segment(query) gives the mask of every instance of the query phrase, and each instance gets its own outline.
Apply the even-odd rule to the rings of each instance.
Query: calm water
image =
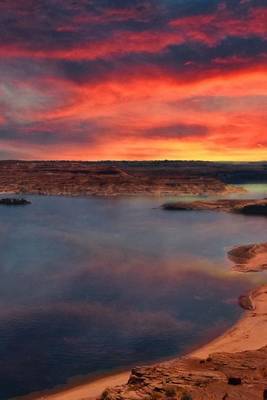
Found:
[[[230,272],[225,253],[228,248],[234,245],[266,240],[267,219],[246,217],[221,213],[197,212],[170,213],[159,209],[162,199],[112,199],[41,197],[32,197],[32,206],[12,208],[0,207],[0,400],[6,400],[14,396],[52,387],[78,375],[99,373],[117,368],[125,368],[136,363],[153,360],[180,354],[220,333],[237,319],[241,311],[235,304],[237,296],[262,280],[259,274],[244,275]]]

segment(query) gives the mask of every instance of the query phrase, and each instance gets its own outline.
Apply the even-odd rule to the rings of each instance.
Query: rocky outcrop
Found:
[[[260,215],[267,216],[267,200],[264,202],[252,204],[248,204],[242,207],[242,210],[240,210],[241,213],[247,215],[253,215],[255,216]]]
[[[158,400],[162,399],[199,400],[240,400],[244,399],[249,400],[262,400],[267,398],[267,346],[257,351],[247,351],[233,354],[227,353],[216,353],[206,359],[200,360],[196,358],[182,358],[174,361],[162,363],[153,366],[143,367],[133,369],[128,384],[119,387],[108,389],[102,394],[102,400],[136,400],[147,399]]]
[[[31,202],[25,199],[21,198],[4,198],[0,199],[0,205],[12,206],[16,206],[25,205],[31,204]]]
[[[162,209],[170,211],[217,211],[230,212],[242,214],[247,215],[258,215],[267,216],[267,199],[259,200],[241,200],[225,199],[220,200],[208,201],[181,202],[174,202],[163,204]]]
[[[230,212],[238,209],[252,202],[249,200],[241,200],[221,199],[223,200],[205,201],[182,202],[180,201],[163,204],[162,208],[166,210],[175,211],[221,211]]]
[[[267,243],[263,243],[261,244],[253,244],[242,246],[235,247],[235,248],[228,252],[228,256],[231,261],[236,265],[232,268],[240,272],[256,272],[261,271],[267,268]]]

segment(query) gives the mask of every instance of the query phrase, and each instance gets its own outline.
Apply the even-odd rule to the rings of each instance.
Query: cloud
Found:
[[[189,97],[173,103],[173,107],[178,107],[181,109],[194,112],[209,112],[211,113],[222,112],[226,113],[227,112],[231,113],[236,112],[249,112],[252,110],[255,112],[260,112],[264,113],[267,108],[267,95],[252,95],[248,96],[244,95],[236,96],[213,95],[209,96],[197,96]]]
[[[27,157],[35,156],[42,159],[49,151],[52,157],[128,158],[149,157],[146,147],[150,148],[152,158],[156,157],[221,158],[219,145],[220,139],[227,146],[238,146],[230,129],[236,129],[235,135],[240,137],[240,148],[246,147],[246,158],[257,159],[263,155],[257,143],[265,143],[259,137],[263,131],[263,115],[266,108],[264,98],[267,94],[266,72],[267,62],[266,2],[262,0],[239,1],[199,0],[190,1],[156,0],[110,1],[81,0],[77,2],[58,0],[26,0],[18,4],[14,1],[4,1],[0,3],[0,53],[1,57],[0,114],[1,143],[16,153],[19,147]],[[247,114],[247,122],[236,123],[232,121],[236,113]],[[253,115],[256,119],[256,125],[252,128]],[[124,147],[119,148],[119,141]],[[251,146],[250,152],[247,143]]]
[[[208,129],[205,125],[183,124],[174,124],[176,125],[163,126],[152,128],[145,130],[144,135],[149,138],[156,139],[158,138],[169,139],[190,138],[201,137],[208,135]]]

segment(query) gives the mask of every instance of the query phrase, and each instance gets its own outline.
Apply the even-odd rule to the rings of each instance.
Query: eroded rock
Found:
[[[240,272],[256,272],[261,271],[267,268],[267,243],[261,243],[259,244],[252,244],[241,246],[234,247],[233,249],[228,252],[228,258],[236,265],[232,268]]]
[[[227,353],[215,353],[209,359],[201,360],[194,358],[182,358],[152,366],[136,368],[133,371],[127,384],[119,387],[108,389],[104,392],[102,399],[106,400],[163,399],[222,400],[222,399],[241,400],[263,400],[266,395],[267,385],[267,377],[265,371],[267,367],[267,346],[259,350],[242,352],[233,354]]]

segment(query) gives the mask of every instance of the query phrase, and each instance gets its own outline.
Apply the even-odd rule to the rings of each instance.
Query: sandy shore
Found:
[[[240,300],[240,304],[247,309],[240,320],[230,329],[221,336],[191,354],[193,356],[203,358],[208,357],[209,354],[222,351],[232,353],[250,350],[256,350],[267,345],[267,284],[254,290],[246,296],[242,296],[242,301]],[[234,264],[232,269],[241,273],[258,272],[265,270],[267,265],[267,243],[237,246],[228,252],[228,257]]]
[[[127,383],[128,379],[130,375],[130,371],[99,378],[94,381],[80,384],[72,387],[67,387],[53,393],[44,394],[35,396],[27,396],[19,399],[40,400],[89,400],[94,399],[100,396],[103,391],[108,387],[111,387]]]
[[[207,358],[210,354],[219,352],[234,353],[250,350],[257,350],[267,345],[267,284],[254,290],[247,296],[248,302],[247,309],[240,320],[231,328],[222,335],[199,349],[189,354],[190,357],[203,358]],[[66,388],[50,394],[43,394],[36,397],[27,397],[24,399],[41,400],[88,400],[98,398],[106,388],[126,384],[130,375],[129,371],[97,379],[92,382],[85,383],[75,386]],[[235,264],[232,268],[241,272],[257,272],[264,268],[267,257],[267,244],[244,246],[238,247],[229,252],[229,257]]]
[[[241,319],[230,329],[221,336],[199,349],[193,352],[191,356],[202,358],[207,358],[211,353],[222,352],[220,351],[231,353],[240,352],[248,350],[256,350],[267,345],[267,285],[253,291],[250,295],[254,309],[250,311],[246,311]]]

